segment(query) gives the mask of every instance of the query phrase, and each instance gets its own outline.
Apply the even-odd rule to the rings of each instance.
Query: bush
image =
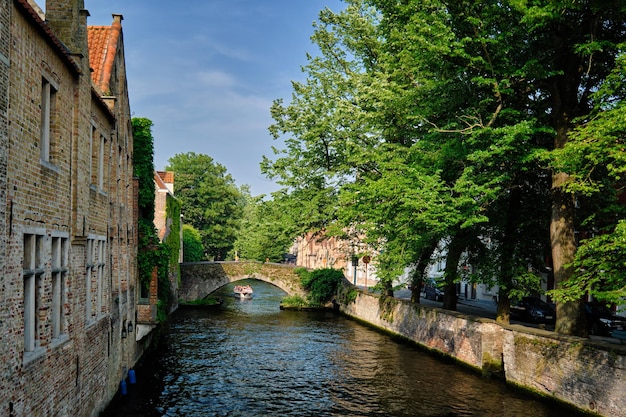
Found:
[[[302,297],[298,295],[293,295],[295,296],[290,296],[284,297],[281,301],[281,305],[285,307],[298,308],[303,308],[308,306],[308,302]]]
[[[312,305],[320,305],[329,302],[336,294],[339,286],[344,278],[343,272],[340,270],[329,268],[328,268],[311,271],[311,272],[304,270],[304,272],[297,271],[301,278],[302,285],[310,292],[309,300]]]

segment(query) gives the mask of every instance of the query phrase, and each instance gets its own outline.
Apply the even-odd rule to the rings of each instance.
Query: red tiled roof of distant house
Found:
[[[158,171],[158,174],[161,178],[164,183],[173,183],[174,181],[174,172],[170,171]]]

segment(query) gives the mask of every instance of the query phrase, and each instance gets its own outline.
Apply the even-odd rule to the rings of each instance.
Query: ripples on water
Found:
[[[402,343],[346,318],[327,312],[320,313],[280,311],[279,303],[284,294],[277,288],[262,282],[250,280],[255,292],[255,299],[242,301],[230,297],[232,285],[223,290],[224,304],[219,308],[207,310],[185,310],[177,313],[165,338],[159,357],[137,370],[138,384],[130,387],[129,394],[112,405],[106,416],[329,416],[500,417],[550,417],[573,416],[573,412],[523,396],[497,381],[489,380]]]

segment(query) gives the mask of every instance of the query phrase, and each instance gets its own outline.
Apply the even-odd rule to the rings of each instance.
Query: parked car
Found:
[[[610,333],[615,330],[626,330],[626,317],[617,316],[607,307],[599,303],[587,302],[585,305],[585,310],[587,321],[589,334],[593,335],[610,336]]]
[[[437,301],[443,301],[443,296],[444,294],[442,290],[437,287],[433,284],[429,284],[424,287],[424,298],[429,299],[431,299]]]
[[[535,323],[554,324],[556,315],[554,307],[540,299],[535,297],[524,297],[519,301],[515,301],[511,303],[510,311],[512,318],[527,322]]]

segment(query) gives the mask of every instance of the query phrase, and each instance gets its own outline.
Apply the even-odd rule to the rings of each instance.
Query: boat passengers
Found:
[[[241,293],[252,293],[253,291],[250,285],[240,286],[242,285],[238,285],[234,287],[234,292]]]

